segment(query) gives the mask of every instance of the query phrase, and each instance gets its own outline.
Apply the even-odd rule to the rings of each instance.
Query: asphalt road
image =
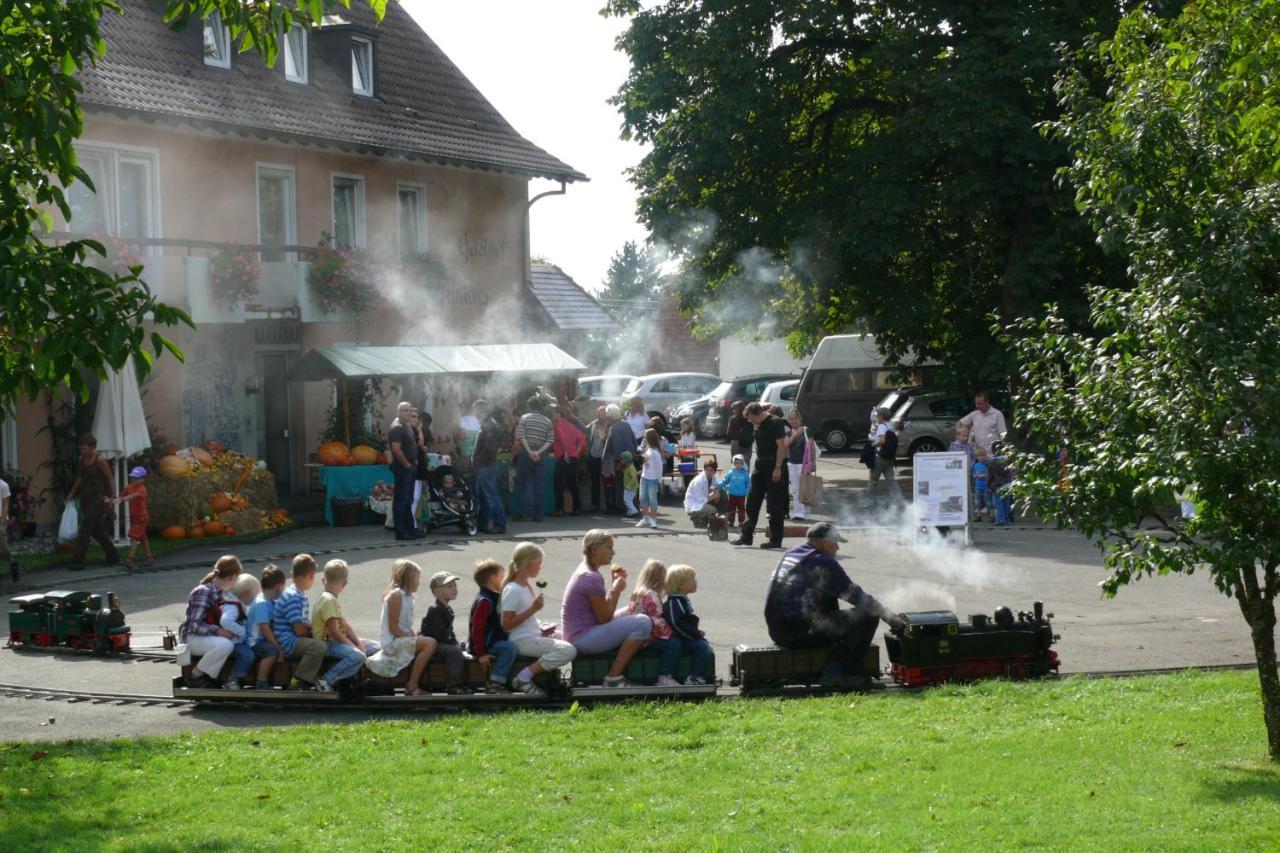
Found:
[[[852,577],[868,591],[897,610],[953,609],[962,616],[992,611],[999,605],[1026,610],[1038,599],[1054,614],[1064,672],[1241,663],[1252,660],[1248,631],[1234,603],[1215,590],[1207,573],[1180,578],[1144,579],[1111,601],[1100,597],[1098,584],[1105,576],[1097,550],[1076,533],[1023,525],[1006,528],[976,525],[973,546],[925,541],[871,513],[853,458],[825,459],[831,506],[849,538],[839,556]],[[557,620],[561,592],[580,559],[581,533],[597,524],[617,531],[617,560],[636,573],[647,558],[695,566],[700,584],[692,600],[716,652],[718,673],[725,678],[735,644],[768,642],[762,615],[764,590],[779,554],[707,541],[673,507],[665,507],[659,531],[638,530],[615,519],[565,518],[512,526],[512,533],[539,542],[546,552],[543,575],[549,581],[545,620]],[[258,574],[268,560],[286,564],[296,551],[313,551],[321,562],[339,555],[351,565],[351,581],[342,598],[345,613],[361,633],[376,637],[380,603],[394,560],[406,555],[418,561],[427,575],[444,568],[461,575],[456,625],[461,632],[474,588],[469,571],[480,558],[509,559],[513,538],[426,540],[422,543],[397,543],[375,528],[305,529],[242,550],[246,568]],[[315,714],[298,712],[171,709],[0,698],[0,726],[5,739],[25,740],[123,736],[369,718],[369,713]],[[122,599],[137,650],[159,649],[162,629],[180,624],[187,594],[217,554],[206,550],[171,557],[176,567],[134,575],[92,570],[79,575],[53,571],[28,577],[28,589],[79,588],[114,590]],[[175,669],[171,664],[1,650],[0,683],[139,694],[167,694]]]

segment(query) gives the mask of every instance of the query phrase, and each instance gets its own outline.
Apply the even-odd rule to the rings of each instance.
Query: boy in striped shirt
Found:
[[[311,610],[307,592],[314,584],[317,568],[314,558],[307,554],[298,554],[292,562],[292,582],[276,601],[272,616],[271,626],[286,660],[295,661],[294,675],[302,689],[313,689],[327,651],[327,643],[311,637]]]

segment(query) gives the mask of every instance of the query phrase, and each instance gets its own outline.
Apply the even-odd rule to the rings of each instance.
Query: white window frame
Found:
[[[331,205],[331,225],[336,247],[337,248],[336,208],[334,203],[336,199],[336,185],[338,181],[352,181],[355,185],[355,247],[367,247],[366,231],[365,179],[363,175],[337,172],[332,172],[330,185]]]
[[[105,199],[106,229],[109,234],[118,235],[120,226],[119,169],[120,162],[141,163],[146,168],[147,188],[147,210],[150,227],[141,236],[147,238],[159,238],[163,237],[159,159],[159,149],[151,147],[128,146],[88,139],[75,141],[74,146],[78,158],[100,157],[105,163],[104,185],[95,187],[97,197]],[[140,247],[139,255],[148,256],[156,254],[155,247]],[[73,221],[67,223],[70,230],[79,234],[77,223]]]
[[[222,24],[219,12],[215,10],[203,20],[203,30],[212,30],[216,34],[219,29],[222,33],[221,47],[222,51],[221,55],[212,57],[204,53],[204,64],[213,67],[231,69],[231,40],[229,28]],[[202,54],[204,51],[204,42],[202,33]]]
[[[372,97],[375,89],[374,58],[374,45],[372,40],[353,36],[351,40],[352,64],[352,82],[353,92],[358,95]],[[361,48],[367,50],[368,57],[366,86],[362,87],[357,85],[357,51]]]
[[[287,181],[288,197],[285,209],[285,245],[297,245],[297,195],[296,170],[292,165],[258,162],[255,165],[255,214],[257,225],[256,233],[258,242],[261,243],[262,237],[261,203],[260,190],[262,177],[283,178]],[[294,261],[294,252],[284,252],[284,261]]]
[[[427,197],[425,184],[410,182],[397,182],[396,186],[397,238],[397,247],[401,258],[406,257],[405,247],[400,244],[402,230],[400,220],[401,213],[400,202],[400,193],[405,192],[412,192],[417,196],[419,208],[418,225],[418,232],[415,236],[417,243],[411,254],[415,256],[424,256],[427,252]]]
[[[309,34],[306,28],[301,26],[295,26],[284,34],[284,48],[285,52],[284,63],[286,81],[302,84],[307,84],[309,79],[308,48],[309,44]],[[300,43],[300,49],[295,56],[293,49],[295,35]],[[289,67],[291,56],[293,60],[294,70],[291,74]]]

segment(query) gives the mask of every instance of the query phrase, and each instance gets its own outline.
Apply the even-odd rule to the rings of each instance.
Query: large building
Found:
[[[153,426],[177,444],[197,444],[211,437],[267,461],[285,491],[303,486],[305,462],[334,398],[332,385],[288,381],[290,365],[311,347],[335,344],[506,342],[547,321],[528,279],[527,218],[531,178],[581,182],[585,176],[519,135],[397,3],[390,3],[380,25],[360,3],[325,18],[323,27],[287,33],[276,67],[268,68],[257,53],[238,53],[217,18],[176,31],[163,24],[162,6],[141,0],[121,0],[125,12],[102,20],[107,55],[81,75],[85,127],[76,152],[98,190],[71,189],[72,221],[59,223],[55,236],[113,234],[145,265],[145,280],[164,302],[188,308],[197,328],[171,330],[187,359],[161,358],[144,386],[144,407]],[[307,279],[313,249],[322,243],[333,250],[367,250],[376,260],[377,305],[363,313],[334,309]],[[34,472],[49,455],[46,399],[22,405],[0,430],[0,463]],[[213,271],[215,258],[233,243],[262,262],[258,293],[229,304]]]

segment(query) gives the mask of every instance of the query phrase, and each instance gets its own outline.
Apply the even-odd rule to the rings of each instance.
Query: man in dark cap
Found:
[[[835,558],[840,542],[846,541],[833,524],[822,522],[808,527],[806,543],[790,549],[782,557],[772,576],[765,608],[765,617],[771,639],[780,647],[796,649],[831,648],[833,654],[821,677],[824,684],[838,686],[846,683],[849,678],[864,675],[863,662],[879,621],[884,620],[895,633],[905,628],[906,622],[864,591],[850,579]],[[839,609],[840,599],[853,606],[849,609]]]

